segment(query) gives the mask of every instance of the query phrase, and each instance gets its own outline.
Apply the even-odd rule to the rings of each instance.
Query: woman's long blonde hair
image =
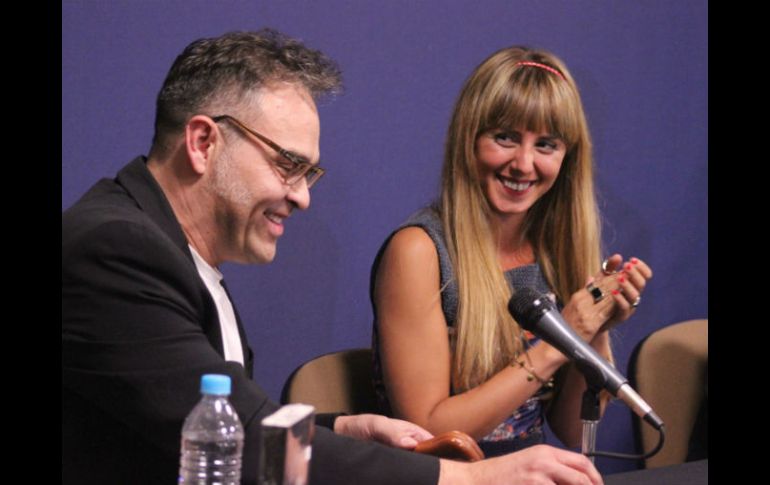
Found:
[[[592,147],[583,109],[577,88],[569,72],[561,61],[550,53],[523,47],[509,47],[496,52],[477,67],[465,84],[456,103],[447,137],[442,175],[441,212],[449,252],[455,271],[459,298],[452,374],[454,389],[459,392],[479,385],[508,364],[521,348],[520,330],[506,308],[512,291],[502,272],[490,220],[492,211],[480,185],[474,146],[479,135],[491,129],[523,129],[554,134],[565,142],[567,149],[559,174],[552,188],[534,204],[526,216],[523,235],[530,242],[547,281],[561,302],[566,302],[570,295],[585,285],[588,277],[599,268],[601,256],[600,224],[594,191]],[[557,71],[520,63],[528,61],[551,67]]]

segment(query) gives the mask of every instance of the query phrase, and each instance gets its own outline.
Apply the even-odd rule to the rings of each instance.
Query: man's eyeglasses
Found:
[[[268,138],[244,125],[240,120],[228,115],[219,115],[212,117],[213,122],[227,121],[231,122],[234,126],[255,137],[277,152],[282,157],[272,162],[277,166],[286,184],[290,185],[294,184],[304,177],[307,184],[308,189],[314,185],[324,174],[325,170],[316,165],[310,163],[302,157],[284,149]]]

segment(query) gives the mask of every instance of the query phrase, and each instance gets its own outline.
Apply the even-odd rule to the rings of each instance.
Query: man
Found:
[[[246,433],[242,471],[243,483],[256,483],[260,420],[278,408],[251,378],[252,354],[217,267],[221,262],[268,263],[273,259],[285,222],[294,209],[306,209],[310,202],[309,189],[324,172],[318,165],[320,126],[314,99],[341,86],[338,67],[328,57],[276,32],[265,30],[255,33],[233,33],[193,42],[175,61],[158,96],[154,141],[149,156],[135,158],[112,180],[103,179],[62,215],[62,470],[64,483],[174,483],[178,468],[180,435],[183,419],[198,400],[198,381],[203,373],[229,374],[233,381],[231,399],[243,423]],[[318,484],[437,483],[496,483],[541,478],[567,483],[601,483],[601,478],[586,458],[576,454],[543,446],[513,455],[473,464],[456,463],[397,449],[411,447],[431,434],[412,424],[375,415],[320,417],[313,445],[310,482]]]

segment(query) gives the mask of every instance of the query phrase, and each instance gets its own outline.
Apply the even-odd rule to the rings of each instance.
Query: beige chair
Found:
[[[314,405],[317,413],[325,413],[342,412],[350,414],[377,412],[377,404],[372,379],[372,349],[353,349],[330,353],[313,359],[300,366],[291,374],[283,388],[281,399],[282,403],[302,403]]]
[[[313,359],[302,365],[291,374],[282,390],[281,404],[302,403],[314,405],[317,413],[335,413],[342,412],[350,414],[377,413],[377,406],[372,377],[372,349],[353,349],[330,353]],[[431,454],[439,457],[463,461],[475,461],[483,459],[484,455],[476,442],[467,434],[456,431],[450,431],[423,442],[414,451]]]
[[[663,448],[654,456],[646,460],[646,469],[686,462],[691,433],[707,386],[708,350],[708,320],[702,319],[677,323],[658,330],[638,344],[631,357],[629,365],[629,375],[634,386],[639,393],[650,405],[665,423],[666,434]],[[637,436],[637,442],[645,453],[651,450],[658,444],[659,433],[647,424],[642,422],[634,415],[634,426]]]

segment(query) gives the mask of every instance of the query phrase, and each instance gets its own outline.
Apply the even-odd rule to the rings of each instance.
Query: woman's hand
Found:
[[[617,257],[613,266],[607,265],[607,269],[614,271],[619,268],[618,274],[611,275],[615,277],[618,286],[612,293],[612,298],[616,304],[614,313],[610,317],[602,330],[607,330],[616,324],[626,320],[632,315],[634,311],[641,301],[641,296],[646,286],[647,281],[652,278],[653,274],[651,268],[643,261],[635,257],[630,258],[629,262],[623,263],[619,255],[613,255],[613,258]]]
[[[334,432],[357,439],[375,441],[394,447],[406,449],[412,449],[420,442],[433,437],[433,435],[421,427],[410,422],[373,414],[363,414],[350,416],[341,416],[336,419],[334,425]]]
[[[640,301],[646,283],[652,276],[652,271],[646,263],[635,257],[624,263],[621,254],[614,254],[606,260],[602,267],[589,281],[587,286],[573,294],[562,311],[564,318],[585,341],[591,342],[599,332],[609,330],[612,326],[629,318]]]

